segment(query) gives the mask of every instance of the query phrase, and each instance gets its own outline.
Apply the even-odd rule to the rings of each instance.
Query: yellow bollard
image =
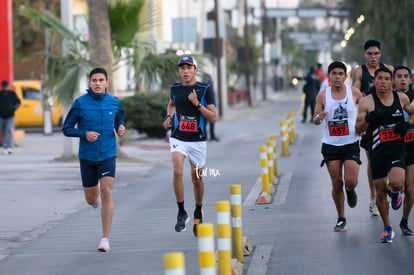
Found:
[[[294,117],[295,119],[295,114],[292,110],[289,114],[289,116],[291,119],[291,127],[289,133],[290,144],[291,143],[293,143],[295,141],[296,137],[296,131],[295,122]]]
[[[305,105],[305,100],[306,96],[305,93],[302,93],[301,96],[301,113],[303,116],[305,109],[304,110]]]
[[[213,224],[209,223],[199,224],[197,228],[198,241],[199,249],[199,260],[200,274],[207,275],[216,275],[215,260],[214,235]]]
[[[271,194],[270,187],[268,171],[268,161],[264,159],[263,159],[259,162],[261,163],[262,175],[261,173],[262,183],[262,191],[267,193],[270,194]]]
[[[287,120],[286,122],[285,120],[280,122],[281,129],[281,133],[282,143],[281,141],[282,149],[282,156],[287,156],[289,153],[289,144],[288,129]]]
[[[217,239],[218,261],[218,275],[232,275],[231,254],[231,241],[230,208],[230,201],[216,201],[217,221]]]
[[[272,141],[273,141],[273,148],[274,146],[273,152],[274,156],[273,157],[273,163],[274,175],[277,176],[279,175],[277,159],[277,152],[276,139],[277,139],[276,135],[271,135],[269,139]]]
[[[293,143],[291,141],[291,135],[292,123],[292,119],[290,114],[289,113],[286,117],[287,127],[288,140],[289,144]]]
[[[274,158],[273,160],[274,155],[273,150],[274,146],[273,145],[273,141],[270,141],[270,140],[266,142],[267,152],[268,168],[269,182],[273,184],[275,184],[274,169],[273,164],[274,166]]]
[[[185,260],[184,253],[179,252],[175,252],[173,253],[169,253],[164,256],[164,261],[165,275],[185,275]]]
[[[269,148],[266,146],[259,146],[260,157],[260,161],[265,160],[267,160],[267,167],[266,167],[268,170],[268,181],[272,183],[273,183],[274,178],[272,173],[272,176],[270,173],[272,172],[273,174],[273,161],[271,161],[269,160],[269,156],[268,152]],[[262,166],[261,166],[262,168],[264,167]]]
[[[236,185],[234,184],[230,186],[231,199],[232,227],[232,251],[233,257],[237,259],[241,264],[244,261],[243,256],[243,241],[242,218],[242,212],[241,185]]]

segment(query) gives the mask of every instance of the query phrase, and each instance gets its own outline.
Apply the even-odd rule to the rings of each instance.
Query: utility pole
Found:
[[[220,119],[223,115],[222,93],[222,86],[221,67],[222,45],[221,43],[219,27],[218,12],[218,0],[215,0],[215,5],[214,9],[215,17],[214,15],[215,25],[215,47],[216,49],[215,54],[217,65],[217,78],[218,82],[216,86],[217,86],[218,102],[218,112]]]
[[[246,84],[246,88],[248,96],[248,106],[251,107],[252,105],[251,93],[250,86],[250,56],[249,52],[250,48],[249,38],[248,17],[248,9],[247,0],[244,0],[244,15],[245,19],[244,32],[244,37],[245,45],[244,50],[245,60],[244,60]]]
[[[50,30],[47,26],[45,29],[45,71],[44,80],[42,86],[43,108],[43,135],[53,135],[52,111],[52,107],[50,102],[52,97],[51,96],[50,89],[45,84],[48,80],[48,67],[50,51]],[[47,14],[49,12],[49,8],[50,0],[45,0],[45,10]]]
[[[267,73],[266,54],[266,47],[267,27],[267,17],[266,13],[265,0],[262,0],[262,4],[261,2],[262,8],[262,93],[263,101],[267,99]]]

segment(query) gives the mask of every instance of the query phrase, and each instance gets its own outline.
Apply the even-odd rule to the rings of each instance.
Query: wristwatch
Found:
[[[199,102],[197,106],[198,109],[202,107],[203,105]]]

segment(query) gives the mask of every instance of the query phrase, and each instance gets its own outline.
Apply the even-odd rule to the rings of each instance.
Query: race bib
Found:
[[[379,132],[380,142],[385,142],[397,140],[401,138],[400,134],[394,131],[394,129],[387,129],[381,128]]]
[[[181,116],[179,124],[179,129],[180,131],[191,132],[197,132],[198,130],[198,123],[196,118],[195,117]]]
[[[404,140],[406,143],[414,141],[414,129],[412,129],[408,131],[404,137]]]
[[[328,125],[330,136],[342,136],[349,135],[349,131],[348,120],[343,120],[339,121],[328,121]]]

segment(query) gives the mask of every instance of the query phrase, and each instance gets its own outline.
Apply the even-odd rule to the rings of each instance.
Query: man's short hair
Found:
[[[377,40],[371,39],[369,40],[367,40],[364,45],[364,50],[366,51],[368,48],[373,47],[378,47],[376,48],[381,49],[381,42]]]
[[[379,72],[384,72],[390,74],[390,78],[391,76],[392,78],[393,74],[388,68],[384,67],[380,67],[380,68],[376,70],[374,74],[374,78],[376,78],[378,76]]]
[[[347,71],[347,69],[344,63],[339,61],[335,61],[331,63],[328,67],[328,75],[333,69],[338,68],[343,69],[346,75]]]
[[[108,76],[106,70],[103,68],[98,67],[93,69],[92,69],[89,75],[89,79],[91,79],[92,75],[100,73],[105,75],[106,80],[108,80]]]
[[[6,80],[3,80],[2,83],[2,87],[3,89],[8,88],[9,84],[10,83]]]

